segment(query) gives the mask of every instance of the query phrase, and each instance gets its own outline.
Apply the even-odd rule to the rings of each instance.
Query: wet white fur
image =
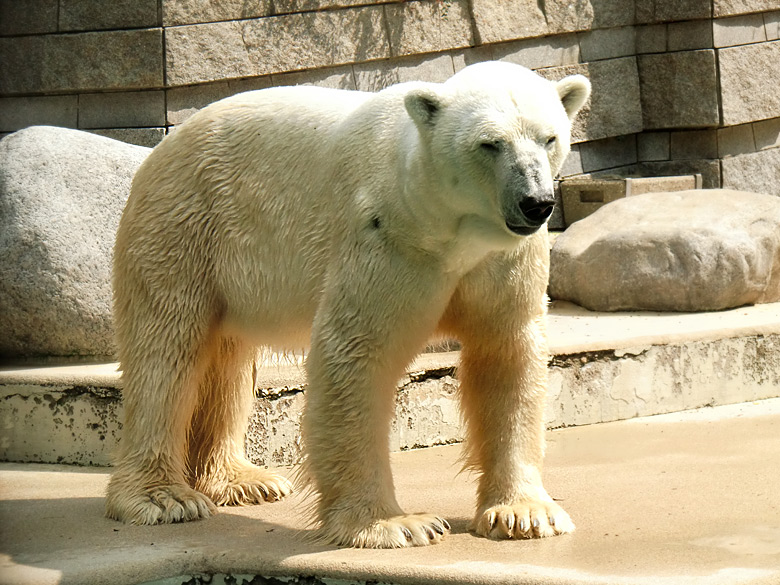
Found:
[[[395,499],[387,449],[395,386],[405,367],[433,334],[455,336],[463,345],[459,376],[470,466],[480,473],[475,532],[495,538],[543,536],[573,530],[573,523],[542,487],[543,412],[548,354],[545,329],[548,250],[546,227],[525,238],[508,231],[501,211],[503,180],[511,166],[537,160],[553,180],[569,149],[570,120],[590,94],[588,82],[578,75],[554,84],[516,65],[489,63],[468,67],[444,84],[405,83],[375,94],[305,87],[272,89],[236,95],[199,111],[160,144],[139,169],[117,235],[114,270],[115,316],[124,383],[125,431],[106,499],[108,516],[139,525],[207,518],[218,504],[248,504],[281,498],[291,491],[291,483],[275,471],[255,468],[244,457],[243,442],[252,399],[252,363],[258,345],[295,349],[309,344],[307,405],[303,422],[307,476],[317,497],[315,511],[321,537],[339,544],[370,547],[394,547],[436,543],[449,527],[435,515],[405,515]],[[480,143],[499,138],[505,146],[500,156],[487,157]]]

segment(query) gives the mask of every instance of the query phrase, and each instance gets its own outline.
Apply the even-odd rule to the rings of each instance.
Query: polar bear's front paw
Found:
[[[511,505],[499,505],[491,507],[478,514],[474,522],[472,529],[479,535],[494,539],[531,538],[547,537],[574,531],[575,527],[570,517],[559,505],[554,502],[527,500]]]
[[[325,539],[340,545],[351,546],[361,548],[399,548],[417,546],[424,546],[439,543],[442,539],[451,529],[449,523],[444,519],[438,516],[429,514],[405,514],[375,521],[360,530],[355,534],[336,526],[323,530],[323,535]]]
[[[174,484],[146,488],[129,494],[125,493],[109,493],[107,501],[107,516],[130,524],[143,525],[165,524],[190,521],[207,518],[216,512],[216,507],[209,498],[187,486]]]
[[[196,482],[196,487],[201,491],[209,495],[216,505],[235,506],[250,505],[278,501],[290,494],[293,490],[292,483],[277,471],[261,468],[248,463],[234,466],[223,475],[204,479]]]

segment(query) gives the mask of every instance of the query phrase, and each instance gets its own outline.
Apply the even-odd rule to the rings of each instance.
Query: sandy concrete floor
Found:
[[[550,432],[544,477],[549,492],[569,511],[578,527],[574,534],[542,540],[493,542],[475,536],[466,530],[474,502],[474,478],[458,470],[459,445],[394,454],[393,458],[399,500],[408,511],[431,511],[448,518],[454,530],[439,546],[389,551],[338,549],[309,543],[299,495],[280,503],[225,511],[204,522],[153,527],[128,527],[101,516],[108,470],[27,464],[0,464],[0,583],[140,583],[169,577],[206,574],[301,576],[390,583],[549,584],[638,584],[691,585],[780,584],[780,399]]]

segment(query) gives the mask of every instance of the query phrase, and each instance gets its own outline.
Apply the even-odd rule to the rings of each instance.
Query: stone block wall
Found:
[[[594,86],[593,98],[574,128],[574,149],[561,176],[585,174],[652,175],[703,173],[705,185],[780,194],[780,3],[776,0],[529,0],[153,0],[0,0],[0,134],[35,124],[49,124],[92,131],[149,147],[202,106],[237,92],[279,85],[306,84],[371,91],[405,80],[442,81],[469,63],[496,58],[525,65],[554,80],[574,72],[588,75]]]

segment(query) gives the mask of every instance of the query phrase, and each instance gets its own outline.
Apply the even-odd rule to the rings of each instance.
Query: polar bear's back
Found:
[[[259,331],[285,331],[295,335],[296,323],[310,325],[318,300],[334,239],[343,223],[332,218],[345,210],[349,193],[332,188],[339,147],[335,137],[342,122],[373,94],[308,87],[264,89],[237,95],[206,107],[169,135],[149,156],[136,175],[118,235],[122,253],[142,264],[145,258],[171,258],[172,266],[137,266],[139,270],[160,271],[161,276],[175,272],[199,272],[199,286],[213,285],[227,308],[226,320],[245,325]],[[298,339],[279,339],[278,345],[294,344]]]

